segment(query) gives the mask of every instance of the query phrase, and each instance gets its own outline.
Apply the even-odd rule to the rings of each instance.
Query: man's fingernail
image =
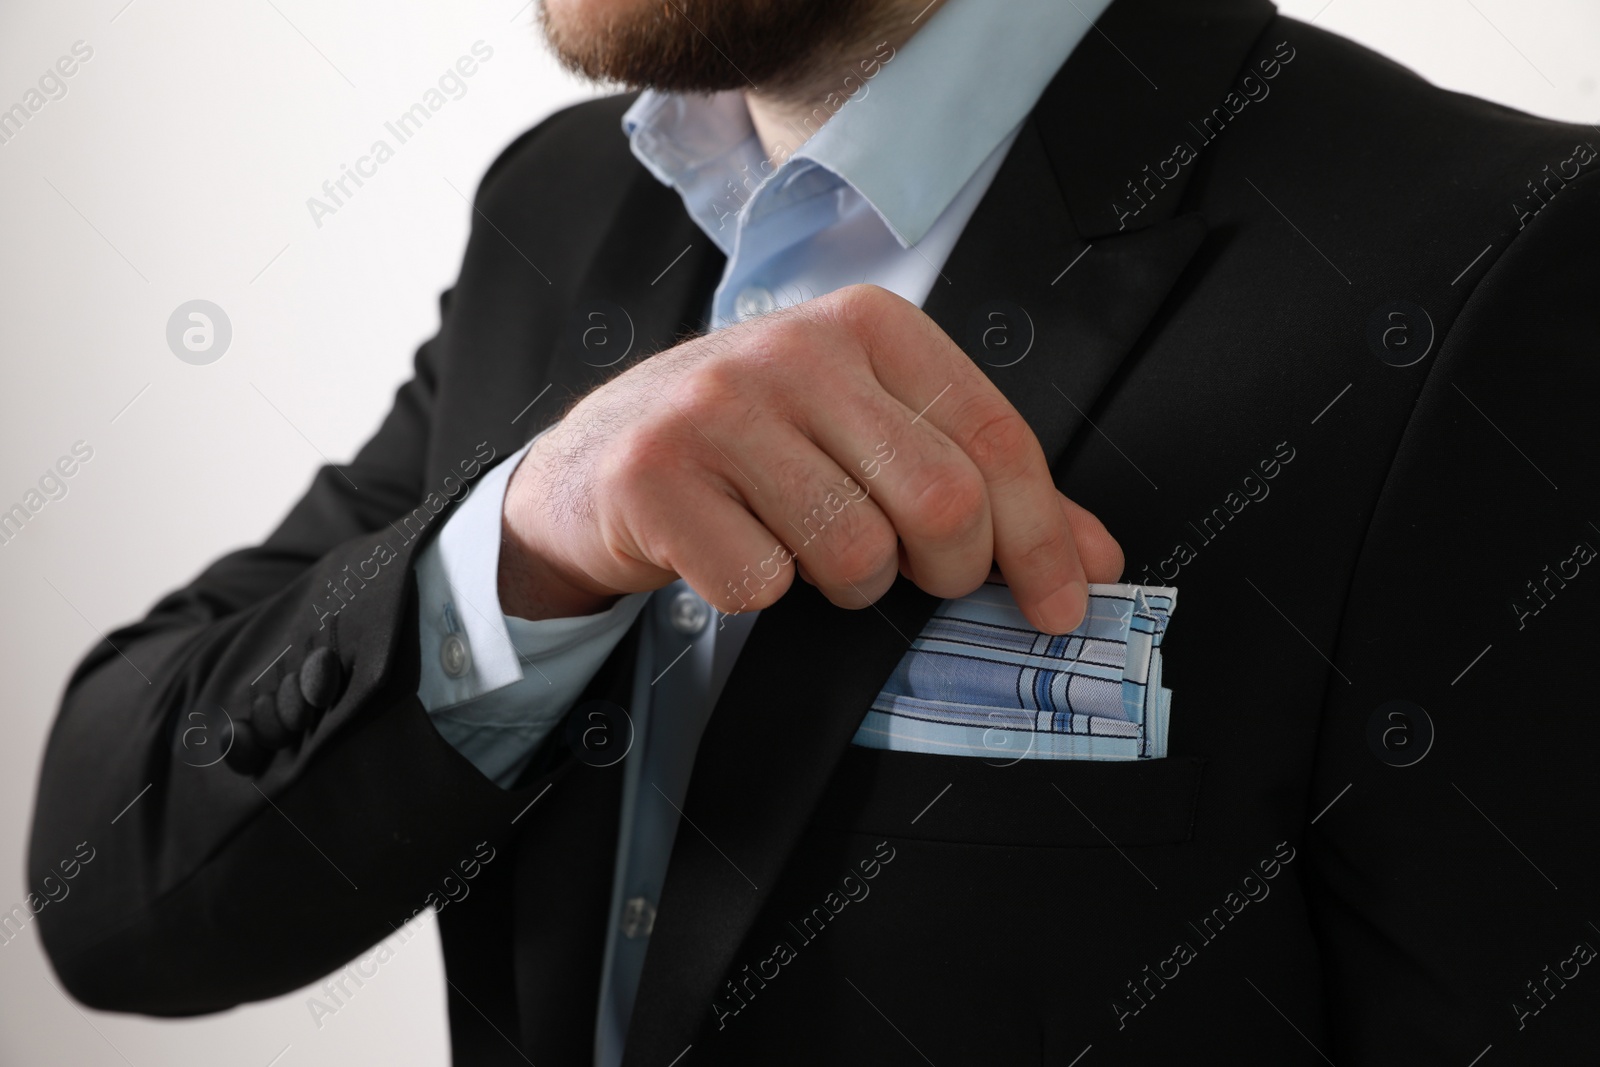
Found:
[[[1073,580],[1053,593],[1040,603],[1039,612],[1046,631],[1055,634],[1066,634],[1080,625],[1086,613],[1088,604],[1088,593],[1086,583]]]

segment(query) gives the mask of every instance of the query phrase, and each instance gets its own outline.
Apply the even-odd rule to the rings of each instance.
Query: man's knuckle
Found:
[[[798,353],[814,347],[815,325],[809,316],[784,312],[771,315],[752,325],[750,349],[751,358],[774,360],[793,360]]]
[[[1028,529],[1018,532],[1013,542],[1014,564],[1027,572],[1041,572],[1048,571],[1064,564],[1071,550],[1070,532],[1064,520],[1059,523],[1042,522]]]
[[[965,432],[961,434],[963,449],[988,479],[1000,481],[1009,480],[1023,474],[1031,467],[1038,447],[1032,430],[1017,412],[1006,403],[985,401],[974,405],[964,415]]]
[[[677,436],[657,422],[623,431],[600,459],[597,479],[608,491],[630,497],[650,493],[664,485],[679,482],[685,457]]]
[[[912,528],[909,533],[937,541],[952,540],[970,532],[980,520],[986,500],[986,489],[975,473],[950,464],[941,464],[910,486],[912,503],[908,520]]]
[[[883,309],[888,292],[881,287],[870,283],[860,283],[841,288],[838,292],[839,304],[843,312],[851,316],[870,315]]]
[[[843,287],[824,299],[828,317],[854,337],[864,337],[876,333],[884,322],[895,316],[899,298],[880,286],[864,283]]]
[[[673,390],[672,403],[690,417],[701,416],[708,418],[732,405],[738,396],[746,375],[744,370],[734,359],[712,358],[702,362],[689,371]]]
[[[826,545],[829,561],[828,571],[845,583],[859,586],[876,578],[895,554],[896,538],[886,522],[869,522],[858,520],[844,520],[855,525],[835,530],[836,538]]]

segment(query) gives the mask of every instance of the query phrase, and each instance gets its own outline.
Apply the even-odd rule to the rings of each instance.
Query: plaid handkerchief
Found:
[[[1036,631],[1024,618],[1004,583],[990,582],[963,599],[943,601],[872,704],[852,742],[862,747],[1015,760],[1020,758],[1118,760],[1161,758],[1166,752],[1171,692],[1161,686],[1161,643],[1176,601],[1176,588],[1119,584],[1090,585],[1090,606],[1084,622],[1069,635],[1053,636]]]

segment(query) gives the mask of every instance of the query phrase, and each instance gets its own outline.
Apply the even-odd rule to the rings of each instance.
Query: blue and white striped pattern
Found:
[[[1176,588],[1119,584],[1091,585],[1088,616],[1073,633],[1057,636],[1040,633],[1025,620],[1004,583],[990,582],[963,599],[944,601],[898,665],[866,715],[852,742],[870,748],[985,757],[1008,762],[1023,758],[1119,760],[1161,758],[1166,754],[1171,693],[1161,686],[1161,645],[1176,599]]]

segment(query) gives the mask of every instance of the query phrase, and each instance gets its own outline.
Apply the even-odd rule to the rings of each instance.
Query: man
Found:
[[[562,111],[518,140],[483,179],[462,275],[381,430],[348,465],[327,468],[266,544],[227,556],[92,653],[71,681],[44,763],[29,869],[37,884],[87,840],[98,856],[39,922],[66,988],[98,1008],[191,1015],[299,988],[364,952],[425,905],[440,908],[458,1064],[935,1063],[1560,1063],[1593,1044],[1597,795],[1586,778],[1600,733],[1587,706],[1600,477],[1593,459],[1598,134],[1434,89],[1400,67],[1252,0],[826,2],[546,0],[545,27],[563,58],[588,74],[650,89]],[[1144,651],[1129,718],[1026,710],[1097,674],[1091,591],[1122,623],[1113,673]]]

